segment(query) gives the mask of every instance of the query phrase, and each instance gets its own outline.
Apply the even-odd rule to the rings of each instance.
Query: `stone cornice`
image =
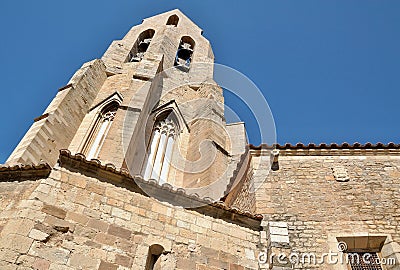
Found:
[[[318,145],[311,143],[307,145],[300,143],[295,145],[289,144],[280,145],[278,144],[272,146],[270,145],[263,144],[256,146],[250,144],[249,147],[253,155],[260,155],[264,151],[270,151],[273,149],[279,150],[281,156],[368,156],[391,155],[400,156],[400,144],[390,143],[386,144],[380,143],[374,144],[370,143],[362,144],[358,143],[350,144],[346,143],[338,144],[334,143],[328,144],[323,143]]]
[[[51,171],[51,167],[46,163],[42,163],[37,165],[30,164],[26,165],[22,164],[13,165],[13,166],[0,165],[0,182],[24,181],[31,180],[35,180],[45,178],[49,175]]]

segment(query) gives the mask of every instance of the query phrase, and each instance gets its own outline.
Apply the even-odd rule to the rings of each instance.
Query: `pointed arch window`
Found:
[[[155,33],[155,30],[151,29],[148,29],[140,34],[131,51],[129,54],[128,58],[129,62],[140,62],[144,56],[145,53],[150,45],[150,44]]]
[[[179,17],[178,16],[174,14],[175,15],[172,15],[168,18],[167,25],[171,25],[175,27],[177,27],[179,21]]]
[[[185,36],[181,39],[175,59],[175,61],[174,65],[183,71],[189,71],[191,65],[193,53],[194,52],[195,44],[194,40],[190,37],[189,36]]]
[[[112,102],[101,110],[89,135],[85,145],[84,151],[83,151],[87,158],[89,160],[97,158],[106,137],[113,121],[115,117],[116,112],[119,106],[118,102]]]
[[[152,134],[148,148],[147,153],[147,159],[145,162],[145,166],[143,167],[144,179],[148,180],[153,178],[161,184],[167,182],[167,180],[171,164],[171,160],[176,139],[177,135],[177,126],[174,120],[168,119],[163,119],[156,122],[153,129]]]

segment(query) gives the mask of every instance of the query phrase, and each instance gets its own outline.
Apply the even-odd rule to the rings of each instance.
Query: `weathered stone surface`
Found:
[[[69,261],[69,265],[75,269],[98,269],[100,262],[99,260],[91,258],[91,257],[80,254],[73,253],[70,258]]]
[[[132,232],[129,230],[123,228],[119,226],[111,225],[110,226],[108,230],[108,233],[115,236],[126,239],[130,240],[129,239],[131,238]]]
[[[42,209],[43,213],[44,211],[45,213],[61,219],[64,219],[66,216],[66,211],[58,207],[51,205],[44,205]]]
[[[33,163],[36,164],[43,160],[49,162],[51,166],[55,165],[58,158],[58,150],[68,148],[68,147],[77,131],[86,113],[101,87],[106,79],[106,75],[104,63],[100,60],[95,60],[85,64],[75,74],[71,79],[67,87],[57,93],[55,97],[44,113],[47,117],[35,122],[18,145],[7,161],[8,164],[23,163],[29,164]]]
[[[132,214],[119,208],[114,207],[111,212],[112,216],[126,220],[130,220],[132,215],[130,215]]]
[[[47,260],[54,264],[62,264],[60,265],[66,264],[69,258],[71,252],[69,250],[55,246],[51,246],[40,243],[34,243],[30,249],[29,251],[29,255],[36,256]]]
[[[332,250],[337,250],[337,237],[349,236],[353,244],[349,245],[349,249],[361,248],[366,249],[374,243],[371,236],[384,235],[388,238],[392,238],[396,244],[400,241],[399,229],[400,221],[395,215],[399,206],[398,200],[400,192],[396,187],[399,183],[397,178],[391,178],[390,171],[400,170],[400,160],[397,154],[393,155],[383,153],[371,155],[367,152],[354,154],[337,151],[326,152],[322,155],[315,153],[304,152],[293,155],[281,150],[280,159],[280,169],[265,176],[256,194],[257,211],[264,214],[271,233],[269,241],[287,244],[278,248],[277,253],[282,251],[295,250],[299,253],[314,253],[317,257]],[[349,175],[349,182],[338,182],[330,180],[333,175],[332,168],[336,166],[345,167]],[[289,239],[284,234],[283,227],[270,221],[287,223]],[[381,249],[383,256],[390,257],[391,247],[385,247]],[[262,164],[257,164],[258,158],[254,156],[253,161],[259,170],[263,170]],[[324,269],[329,269],[329,265],[324,264],[313,267]],[[301,264],[294,267],[301,270]],[[396,169],[387,170],[383,169],[391,167]],[[268,227],[263,224],[264,229]]]
[[[15,251],[8,248],[0,248],[0,261],[4,261],[8,263],[15,263],[20,254],[18,251]]]
[[[53,216],[47,216],[44,221],[44,223],[50,226],[55,230],[62,232],[73,231],[75,227],[74,226],[74,225],[64,220],[57,218]]]
[[[118,265],[117,265],[103,261],[102,260],[98,269],[101,270],[116,270],[118,269]]]
[[[0,268],[3,270],[17,270],[18,266],[14,264],[9,263],[4,261],[0,261]]]
[[[49,234],[46,233],[38,230],[36,229],[32,229],[28,236],[33,239],[36,240],[40,241],[44,241],[48,239],[49,238]]]
[[[132,266],[132,258],[125,256],[117,254],[115,258],[115,263],[118,265],[129,268]]]
[[[87,224],[87,226],[92,228],[98,231],[106,232],[108,230],[109,226],[109,224],[103,221],[92,219],[91,218]]]
[[[145,20],[141,25],[133,27],[123,39],[114,41],[102,58],[83,65],[59,92],[43,116],[39,117],[10,157],[9,163],[21,162],[25,164],[45,160],[55,166],[48,177],[38,177],[34,168],[22,179],[14,179],[20,172],[14,168],[2,169],[13,170],[12,178],[0,183],[0,269],[31,269],[70,270],[84,269],[107,270],[145,269],[149,255],[155,260],[154,270],[221,270],[287,269],[284,262],[273,260],[271,265],[265,264],[260,269],[257,257],[260,251],[277,254],[293,252],[322,254],[337,249],[338,239],[345,239],[348,248],[377,249],[384,258],[397,258],[398,264],[385,268],[398,269],[400,261],[400,189],[400,152],[397,145],[368,150],[352,149],[296,149],[288,147],[272,158],[280,164],[270,172],[271,153],[264,149],[246,148],[246,133],[243,123],[225,124],[222,89],[212,79],[213,69],[198,63],[213,63],[213,54],[209,42],[201,35],[202,31],[179,11],[175,10]],[[198,209],[188,209],[169,203],[171,198],[185,198],[183,194],[169,191],[169,185],[163,186],[165,197],[153,198],[120,168],[129,169],[132,175],[141,174],[154,123],[161,115],[176,113],[176,145],[185,160],[181,165],[192,173],[183,172],[172,166],[168,169],[167,182],[174,187],[208,187],[207,191],[199,195],[225,200],[225,207],[218,204]],[[186,71],[174,67],[177,49],[184,40],[193,40],[192,66]],[[156,30],[150,45],[139,62],[130,62],[140,39],[150,29]],[[333,269],[327,265],[294,264],[292,269]],[[86,160],[96,137],[101,138],[92,162]],[[109,120],[104,136],[96,136],[99,126]],[[259,219],[244,211],[256,212],[265,216],[260,227]],[[171,72],[160,80],[154,76],[167,68]],[[179,17],[177,23],[169,23],[171,18],[175,16]],[[58,155],[60,148],[69,148],[62,155]],[[229,194],[224,193],[228,186],[232,187]],[[217,178],[220,185],[211,185]],[[112,111],[107,107],[115,103]]]
[[[10,220],[4,227],[1,233],[1,235],[13,234],[17,234],[25,236],[27,236],[30,231],[34,225],[34,221],[27,219],[16,219],[14,220]]]
[[[66,221],[67,220],[73,221],[80,224],[85,225],[88,223],[89,219],[86,215],[84,215],[72,212],[68,212],[66,217]],[[90,226],[89,224],[88,226]]]
[[[16,234],[7,234],[9,235],[5,235],[0,238],[0,249],[4,250],[7,249],[19,252],[23,254],[28,252],[29,248],[30,248],[33,241],[34,240],[27,237]]]
[[[38,258],[38,260],[37,258],[33,264],[33,268],[37,270],[48,270],[50,266],[50,262],[46,260]]]

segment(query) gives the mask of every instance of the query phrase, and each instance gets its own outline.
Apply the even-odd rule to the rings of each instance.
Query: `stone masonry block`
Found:
[[[9,234],[7,235],[6,235],[0,239],[0,249],[7,249],[15,251],[22,253],[27,253],[29,249],[33,242],[33,239],[23,236],[15,234]]]
[[[0,248],[0,261],[5,261],[11,263],[15,263],[17,259],[20,255],[20,253],[16,251],[11,250],[8,248]]]
[[[47,246],[42,243],[38,242],[34,242],[31,247],[29,251],[29,255],[43,258],[53,263],[58,264],[66,264],[70,255],[70,251],[64,248],[55,247],[51,247]]]
[[[232,264],[232,262],[229,266],[229,270],[244,270],[244,267],[236,264]]]
[[[53,216],[61,219],[65,219],[66,215],[67,212],[64,210],[58,207],[51,205],[44,205],[42,209],[42,212],[46,213]]]
[[[289,244],[289,236],[279,235],[270,235],[270,241],[273,243],[278,243]]]
[[[13,234],[14,233],[22,235],[27,236],[30,231],[33,227],[34,226],[34,222],[32,220],[26,219],[17,219],[15,220],[11,220],[6,224],[1,232],[1,235]]]
[[[50,261],[44,259],[38,258],[37,258],[33,264],[33,268],[36,270],[48,270],[50,266]]]
[[[49,236],[49,234],[43,232],[36,229],[32,229],[30,233],[29,232],[29,237],[36,240],[41,241],[45,241]]]
[[[68,266],[55,263],[51,263],[49,270],[75,270],[75,269]]]
[[[88,223],[89,219],[87,216],[73,212],[68,212],[66,216],[66,220],[73,221],[80,224],[85,225]]]
[[[269,224],[270,227],[286,228],[288,228],[288,226],[287,222],[276,222],[270,221]]]
[[[272,225],[269,229],[271,235],[288,235],[288,230],[287,228],[277,227],[272,227]]]
[[[85,189],[84,188],[86,187],[87,183],[85,179],[81,177],[77,176],[70,176],[68,181],[71,185],[81,188]]]
[[[126,220],[130,220],[132,214],[126,211],[119,208],[114,207],[111,212],[112,216],[113,216]]]
[[[103,261],[102,260],[98,269],[99,270],[116,270],[118,269],[118,265]]]
[[[44,221],[44,223],[49,225],[53,227],[54,229],[58,231],[65,232],[69,231],[73,232],[76,226],[64,220],[51,216],[47,216]]]
[[[106,188],[105,186],[100,184],[101,183],[88,182],[86,188],[86,190],[97,194],[102,195],[105,193]]]
[[[87,224],[87,226],[92,228],[98,230],[98,231],[107,232],[108,228],[109,228],[109,224],[103,221],[98,220],[94,219],[90,219]]]
[[[95,236],[94,241],[99,243],[102,244],[112,246],[114,245],[117,239],[115,236],[103,233],[99,233]]]
[[[389,242],[391,243],[386,243],[382,248],[381,253],[383,257],[386,257],[396,253],[399,253],[400,255],[400,244],[399,244],[395,242]]]
[[[69,265],[75,268],[76,269],[98,269],[100,262],[98,259],[94,259],[88,256],[82,255],[84,254],[75,253],[73,254],[72,254],[70,259],[69,260]]]
[[[132,258],[118,254],[116,254],[115,259],[115,263],[118,265],[129,268],[132,266],[132,262],[133,262]]]
[[[197,217],[196,220],[196,225],[206,228],[211,229],[212,223],[212,222],[208,220],[203,217]]]
[[[132,232],[129,230],[123,228],[119,226],[114,225],[110,225],[109,230],[108,228],[108,233],[115,236],[126,239],[130,240],[129,239],[131,238]]]

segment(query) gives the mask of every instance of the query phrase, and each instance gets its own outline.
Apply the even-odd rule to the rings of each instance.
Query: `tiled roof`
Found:
[[[245,179],[243,175],[239,174],[240,170],[247,166],[246,162],[249,162],[248,155],[249,150],[271,150],[276,149],[293,153],[285,153],[285,155],[303,155],[308,149],[308,153],[315,154],[321,153],[320,151],[327,151],[327,155],[349,155],[361,153],[362,154],[367,153],[364,151],[374,152],[374,150],[392,153],[400,154],[400,144],[391,143],[386,144],[380,143],[373,144],[369,143],[362,144],[358,143],[351,144],[347,143],[337,144],[336,143],[328,144],[323,143],[316,145],[318,144],[311,143],[307,145],[300,143],[293,145],[288,143],[283,145],[278,144],[272,145],[263,144],[256,146],[251,144],[247,145],[244,153],[243,153],[237,166],[233,173],[233,175],[228,183],[227,188],[224,194],[224,200],[228,195],[228,194],[234,190],[235,186]],[[329,151],[334,150],[335,152]]]
[[[18,164],[10,166],[4,165],[0,165],[0,181],[4,182],[9,181],[16,181],[33,180],[42,178],[46,178],[50,174],[51,168],[47,163],[41,163],[37,165],[29,164]]]
[[[151,179],[147,181],[140,176],[131,176],[128,170],[124,169],[118,169],[112,164],[102,164],[98,159],[87,160],[85,155],[79,153],[74,155],[68,150],[62,149],[60,152],[59,164],[63,167],[78,171],[83,174],[87,173],[92,175],[94,174],[100,178],[109,181],[113,181],[111,175],[121,177],[113,182],[118,183],[130,190],[145,196],[150,196],[167,201],[172,204],[179,205],[188,205],[188,203],[192,203],[194,207],[188,209],[199,212],[206,215],[211,215],[243,226],[244,225],[258,231],[263,215],[255,214],[235,208],[230,208],[223,202],[213,202],[209,197],[200,198],[198,194],[187,194],[185,190],[181,188],[176,189],[167,183],[159,185],[157,181]]]
[[[281,150],[291,150],[306,149],[304,150],[313,149],[366,149],[364,150],[373,149],[394,149],[392,150],[400,149],[400,144],[396,144],[392,142],[386,144],[380,143],[373,144],[368,142],[364,144],[356,143],[351,144],[344,142],[346,143],[338,144],[334,143],[330,144],[320,143],[322,144],[317,144],[311,143],[306,145],[302,143],[298,143],[294,145],[287,143],[283,145],[277,144],[273,146],[268,145],[264,144],[257,146],[250,144],[250,149],[257,150],[264,149],[268,149],[275,148]]]

